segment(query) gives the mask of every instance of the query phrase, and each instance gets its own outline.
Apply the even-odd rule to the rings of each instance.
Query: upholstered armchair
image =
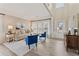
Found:
[[[46,32],[42,33],[40,36],[39,34],[39,39],[42,37],[44,37],[46,41]]]
[[[30,45],[32,44],[36,44],[36,48],[37,47],[38,37],[38,35],[33,35],[29,36],[25,36],[24,40],[25,40],[27,46],[28,44],[29,48],[30,49]]]

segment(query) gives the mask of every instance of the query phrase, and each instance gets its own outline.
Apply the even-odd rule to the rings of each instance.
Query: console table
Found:
[[[66,48],[68,52],[68,47],[70,49],[77,50],[79,55],[79,35],[66,35]]]

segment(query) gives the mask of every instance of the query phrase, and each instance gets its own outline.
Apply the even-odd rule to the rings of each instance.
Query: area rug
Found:
[[[26,45],[24,40],[20,40],[22,41],[10,42],[11,43],[7,42],[2,44],[7,47],[8,49],[9,47],[9,51],[10,50],[14,53],[19,56],[22,56],[26,54],[30,51],[32,51],[30,50],[36,47],[35,46],[34,43],[32,46],[31,44],[31,49],[30,49],[29,50],[28,45]]]
[[[40,43],[46,40],[44,39],[46,38],[41,37],[43,38],[38,39],[38,43]]]

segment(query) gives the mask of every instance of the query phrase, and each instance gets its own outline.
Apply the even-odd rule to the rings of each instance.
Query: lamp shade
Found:
[[[13,26],[12,25],[8,25],[8,29],[13,29]]]

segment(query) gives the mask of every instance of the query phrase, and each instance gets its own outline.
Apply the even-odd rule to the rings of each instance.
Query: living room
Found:
[[[66,51],[66,47],[64,43],[66,42],[67,43],[65,39],[65,36],[68,34],[72,34],[72,35],[76,33],[77,35],[78,33],[79,23],[78,18],[79,20],[79,14],[78,16],[79,10],[78,12],[79,8],[78,6],[79,4],[74,4],[70,3],[72,4],[64,3],[36,3],[38,4],[32,3],[28,3],[30,4],[24,3],[10,3],[12,4],[7,3],[3,3],[1,4],[0,5],[0,28],[1,26],[0,31],[0,42],[1,46],[0,49],[1,47],[0,53],[1,51],[1,55],[5,56],[6,54],[6,56],[10,55],[17,56],[37,55],[42,56],[42,55],[46,56],[47,55],[51,56],[54,55],[58,56],[62,55],[67,56],[72,56],[76,55],[77,57],[78,53],[77,52],[75,53],[72,51]],[[4,51],[5,49],[5,53]],[[44,38],[41,38],[42,37]],[[36,44],[33,44],[34,43]],[[30,45],[31,44],[33,45]],[[55,51],[52,51],[53,50]]]

